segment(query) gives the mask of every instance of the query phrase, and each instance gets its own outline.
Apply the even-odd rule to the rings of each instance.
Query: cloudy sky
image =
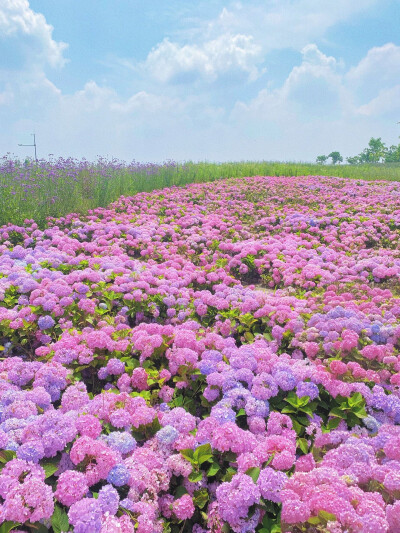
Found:
[[[36,132],[39,157],[60,156],[94,159],[99,155],[127,160],[160,161],[167,159],[221,161],[251,159],[313,161],[317,155],[339,150],[344,156],[356,154],[364,148],[371,136],[380,137],[388,144],[398,144],[400,113],[400,0],[248,0],[244,1],[190,0],[0,0],[0,156],[8,152],[23,157],[32,153],[29,148],[19,148],[17,143],[30,143],[30,132]]]

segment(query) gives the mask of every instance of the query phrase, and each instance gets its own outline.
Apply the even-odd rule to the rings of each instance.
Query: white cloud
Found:
[[[302,50],[302,63],[294,67],[280,88],[273,90],[262,89],[257,96],[247,104],[238,102],[233,112],[234,116],[249,112],[252,115],[269,121],[273,120],[283,125],[286,120],[291,120],[296,117],[308,122],[323,114],[327,118],[334,116],[341,112],[347,100],[346,91],[342,84],[341,66],[335,58],[322,53],[315,44],[308,44]]]
[[[384,89],[389,89],[399,83],[400,63],[400,47],[392,43],[388,43],[380,47],[374,47],[370,49],[365,57],[354,67],[350,69],[346,76],[346,82],[353,87],[364,101],[369,99],[375,97],[377,92]]]
[[[198,32],[209,38],[222,33],[242,33],[253,36],[255,41],[262,47],[264,53],[274,50],[288,48],[301,49],[309,42],[324,36],[328,30],[337,24],[369,9],[372,5],[377,4],[378,0],[284,0],[272,0],[261,2],[257,0],[246,0],[246,2],[231,2],[230,6],[224,7],[217,18],[198,28]]]
[[[345,0],[271,0],[267,2],[256,0],[248,0],[244,2],[233,1],[223,8],[218,17],[211,20],[196,20],[195,24],[181,32],[181,37],[191,44],[182,44],[165,39],[151,50],[142,66],[142,70],[151,74],[154,79],[163,83],[181,81],[192,82],[200,78],[210,81],[215,81],[217,77],[226,73],[244,73],[251,82],[257,79],[264,70],[261,66],[268,53],[274,50],[292,48],[300,51],[312,41],[324,36],[327,30],[376,4],[378,0],[349,1]],[[318,53],[310,47],[308,62],[320,61],[321,57],[312,57],[311,53]],[[132,63],[128,63],[127,68],[132,68]],[[337,61],[328,57],[328,61]]]
[[[357,111],[360,115],[371,116],[381,116],[386,115],[394,121],[400,118],[400,84],[388,89],[381,90],[378,95],[366,104],[359,107]]]
[[[173,108],[176,109],[181,105],[181,101],[176,98],[172,98],[162,95],[158,95],[146,92],[147,91],[141,91],[129,97],[126,101],[117,102],[111,103],[111,109],[121,113],[136,113],[145,111],[149,113],[163,113]]]
[[[255,44],[252,36],[240,34],[233,35],[224,34],[215,39],[207,41],[202,44],[186,45],[182,46],[165,39],[150,52],[143,66],[144,70],[149,72],[156,80],[164,83],[186,75],[193,77],[199,76],[213,82],[219,75],[234,71],[242,71],[252,80],[257,79],[259,72],[256,65],[260,61],[261,49],[259,45]]]
[[[63,66],[66,60],[63,56],[63,51],[68,47],[66,43],[55,41],[52,37],[53,27],[47,23],[45,18],[42,14],[34,12],[30,7],[28,0],[2,0],[0,4],[0,33],[5,37],[18,37],[18,46],[23,46],[26,53],[31,58],[33,58],[35,63],[40,62],[47,63],[53,67]]]
[[[396,139],[396,127],[394,123],[400,108],[400,84],[375,93],[375,98],[360,108],[355,102],[359,97],[357,88],[352,86],[341,62],[322,53],[314,43],[303,47],[301,64],[294,67],[280,87],[273,89],[263,89],[252,99],[236,103],[230,118],[232,131],[241,131],[244,139],[252,138],[252,142],[247,144],[246,149],[261,154],[265,150],[264,158],[281,159],[312,159],[319,153],[328,153],[333,150],[338,150],[346,156],[360,152],[371,136],[381,136],[385,139]],[[388,116],[395,117],[391,122],[387,121]],[[365,64],[365,58],[359,63]]]

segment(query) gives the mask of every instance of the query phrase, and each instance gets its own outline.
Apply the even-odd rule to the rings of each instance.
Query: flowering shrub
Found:
[[[33,221],[0,227],[0,518],[5,530],[102,533],[259,532],[398,532],[400,527],[400,328],[399,185],[393,182],[358,182],[325,177],[280,178],[255,177],[141,193],[80,216],[74,214],[51,220],[42,232]]]

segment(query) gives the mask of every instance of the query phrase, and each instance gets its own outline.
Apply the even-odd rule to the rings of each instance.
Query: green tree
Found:
[[[385,155],[385,160],[384,158],[385,163],[387,163],[400,162],[400,144],[398,145],[392,145],[387,151]]]
[[[343,162],[343,158],[340,153],[341,152],[336,151],[329,153],[328,158],[332,158],[332,164],[340,163]]]
[[[359,156],[361,162],[372,163],[377,163],[383,161],[387,152],[387,148],[380,138],[374,138],[372,137],[369,142],[368,145]]]
[[[323,164],[321,165],[325,164],[328,158],[328,156],[323,155],[319,155],[318,157],[317,155],[316,162],[318,164]]]
[[[360,164],[360,157],[358,156],[354,156],[350,157],[347,157],[346,160],[350,165],[355,165]]]

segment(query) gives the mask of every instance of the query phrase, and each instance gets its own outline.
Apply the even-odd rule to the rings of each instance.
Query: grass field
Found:
[[[72,212],[80,214],[97,207],[104,207],[122,195],[129,196],[142,191],[149,191],[175,185],[180,186],[190,183],[214,181],[223,178],[261,175],[266,176],[302,176],[315,175],[336,176],[368,180],[380,179],[400,181],[400,164],[389,165],[373,164],[360,166],[344,165],[320,165],[305,163],[288,162],[248,161],[219,163],[207,162],[192,162],[178,163],[171,161],[160,164],[133,162],[129,164],[115,160],[100,159],[93,163],[85,160],[63,159],[25,163],[4,156],[0,164],[0,224],[22,224],[25,219],[34,219],[40,227],[44,227],[47,216],[58,217]]]

